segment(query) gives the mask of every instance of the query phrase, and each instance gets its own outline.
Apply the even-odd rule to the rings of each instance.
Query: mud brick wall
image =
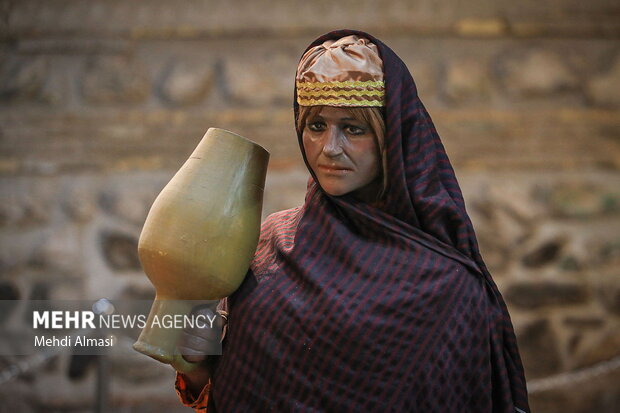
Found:
[[[136,254],[137,237],[151,202],[193,149],[209,126],[231,129],[264,145],[272,154],[266,191],[265,214],[302,203],[308,174],[299,155],[292,119],[293,76],[298,58],[309,41],[328,30],[344,27],[366,30],[383,39],[407,62],[455,168],[486,260],[510,307],[531,388],[533,410],[540,413],[616,412],[620,405],[620,370],[607,362],[620,357],[620,7],[612,0],[576,1],[436,0],[232,1],[4,0],[0,6],[0,299],[152,298],[153,290],[141,271]],[[78,379],[69,378],[70,355],[61,354],[30,373],[0,385],[0,411],[91,411],[96,376],[91,364]],[[172,371],[125,348],[110,354],[110,411],[135,412],[182,411],[171,388]],[[16,361],[3,356],[0,371]]]

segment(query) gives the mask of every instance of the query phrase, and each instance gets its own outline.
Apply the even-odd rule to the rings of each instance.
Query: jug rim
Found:
[[[266,152],[267,155],[270,155],[270,152],[261,145],[239,134],[223,128],[217,127],[209,127],[209,128],[205,134],[205,135],[209,133],[209,131],[213,130],[214,131],[220,131],[228,133],[240,138],[244,141],[251,144],[256,146]]]

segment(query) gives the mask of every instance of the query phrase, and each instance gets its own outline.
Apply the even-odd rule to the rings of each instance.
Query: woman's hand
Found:
[[[198,363],[202,362],[206,359],[208,354],[213,354],[215,350],[219,349],[221,337],[222,337],[223,323],[222,317],[214,311],[214,306],[206,304],[193,307],[191,315],[196,319],[200,319],[201,323],[195,323],[193,327],[188,327],[184,329],[177,344],[177,349],[186,361],[194,363]]]
[[[205,326],[199,327],[196,322],[193,328],[188,327],[184,329],[177,344],[177,349],[186,361],[200,364],[196,369],[189,373],[183,373],[189,390],[196,397],[200,394],[209,381],[211,376],[210,366],[207,362],[207,355],[213,354],[214,350],[219,348],[222,337],[224,324],[223,316],[216,313],[213,305],[200,305],[193,308],[191,314],[195,317],[200,316],[200,319],[204,321]]]

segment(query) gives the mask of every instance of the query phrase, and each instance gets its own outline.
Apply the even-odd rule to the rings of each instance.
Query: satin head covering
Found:
[[[382,60],[379,56],[377,47],[367,39],[354,35],[349,35],[336,40],[327,40],[321,44],[310,49],[304,54],[299,64],[296,77],[297,97],[297,103],[302,106],[310,106],[323,105],[343,107],[384,107],[385,91]]]

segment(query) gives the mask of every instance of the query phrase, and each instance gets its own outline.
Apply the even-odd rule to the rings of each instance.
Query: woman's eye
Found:
[[[365,133],[365,131],[364,129],[357,126],[351,125],[350,125],[345,128],[346,132],[352,135],[361,135]]]
[[[317,131],[322,131],[325,129],[325,125],[321,122],[313,122],[307,124],[307,128],[311,130],[312,131],[319,132]]]

